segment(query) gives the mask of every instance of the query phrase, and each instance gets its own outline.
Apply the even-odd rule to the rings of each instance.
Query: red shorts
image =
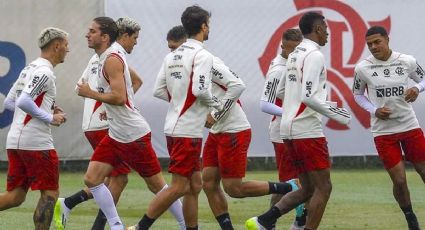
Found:
[[[202,146],[202,138],[194,138],[176,137],[166,136],[167,143],[167,147],[170,157],[169,169],[167,170],[171,173],[181,175],[190,178],[195,171],[200,171],[200,157]]]
[[[292,164],[288,153],[285,144],[283,143],[272,142],[274,147],[278,172],[280,182],[284,182],[292,179],[297,178],[297,172],[293,165]]]
[[[7,191],[11,191],[18,187],[22,187],[26,192],[30,186],[32,190],[58,190],[59,186],[59,162],[57,154],[55,150],[39,150],[35,151],[25,150],[7,149],[9,165],[7,179]]]
[[[235,133],[219,133],[217,134],[209,133],[208,137],[204,146],[202,159],[203,163],[203,167],[218,167],[222,178],[242,178],[245,176],[247,161],[247,153],[251,139],[251,129],[250,129]]]
[[[91,145],[93,149],[96,149],[96,147],[101,141],[108,133],[108,129],[102,129],[104,130],[88,131],[84,132],[87,139]],[[131,171],[131,167],[130,169],[129,165],[124,162],[123,162],[116,167],[115,167],[109,176],[113,177],[121,175],[126,175],[130,173]]]
[[[123,163],[126,163],[143,177],[149,177],[155,175],[161,171],[160,165],[154,150],[151,144],[151,133],[149,133],[144,136],[132,142],[126,143],[122,143],[117,141],[113,139],[108,135],[105,136],[96,148],[92,156],[91,161],[97,161],[109,164],[115,168]]]
[[[405,155],[405,159],[413,163],[417,163],[425,161],[425,139],[422,130],[419,128],[404,132],[388,135],[378,136],[374,138],[375,145],[379,156],[383,162],[386,169],[392,168],[399,163],[402,159],[402,148]]]
[[[287,149],[290,160],[292,165],[296,170],[298,175],[300,174],[312,171],[326,169],[330,168],[330,164],[329,155],[326,138],[322,137],[320,138],[308,138],[302,139],[284,140],[284,143]]]

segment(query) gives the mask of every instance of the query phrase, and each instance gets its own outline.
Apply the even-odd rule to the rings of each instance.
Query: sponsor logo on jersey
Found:
[[[237,78],[239,78],[235,72],[234,72],[230,69],[228,70]]]
[[[312,89],[312,81],[307,81],[306,84],[306,88],[307,94],[306,92],[306,97],[310,97],[310,96],[312,92],[311,93]]]
[[[384,69],[383,74],[384,72],[384,77],[390,77],[389,74],[390,73],[389,69]]]
[[[397,67],[395,71],[395,73],[399,75],[399,76],[404,75],[404,69],[401,67]]]
[[[269,81],[267,83],[266,89],[264,93],[265,95],[269,95],[270,91],[272,87],[272,85],[273,83]]]
[[[398,96],[402,96],[404,93],[404,87],[402,86],[394,86],[396,87],[392,87],[382,88],[376,89],[376,95],[378,98],[387,97]]]
[[[374,72],[372,75],[372,77],[374,77],[378,76],[377,72]]]
[[[181,60],[182,59],[182,55],[174,55],[174,56],[173,60],[177,61],[175,60]]]
[[[360,89],[360,85],[361,81],[357,76],[355,76],[354,83],[353,85],[355,90],[359,90]]]
[[[92,75],[93,74],[97,74],[98,69],[96,68],[98,67],[92,67],[91,70]]]
[[[182,77],[181,72],[173,72],[170,74],[172,78],[177,79],[181,79]]]
[[[184,48],[185,48],[193,50],[196,48],[190,46],[184,45],[179,46],[182,47],[178,50],[184,50]]]
[[[212,68],[212,73],[213,75],[218,77],[219,79],[223,79],[223,74],[216,69],[214,68]]]
[[[288,77],[289,81],[296,82],[296,76],[293,74],[289,74]]]
[[[422,66],[416,65],[418,66],[415,72],[416,72],[417,76],[418,75],[422,80],[425,74],[424,71],[421,67]]]
[[[380,68],[384,66],[382,65],[371,65],[370,67],[371,69]]]
[[[199,82],[200,84],[199,89],[201,90],[205,88],[205,76],[204,75],[200,75],[199,78]]]

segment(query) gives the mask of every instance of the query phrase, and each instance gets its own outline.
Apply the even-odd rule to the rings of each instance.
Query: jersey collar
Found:
[[[41,64],[46,66],[53,71],[53,67],[52,63],[48,60],[44,58],[40,57],[38,58]]]
[[[189,38],[188,40],[187,38],[187,43],[196,44],[202,47],[204,47],[204,43],[199,41],[198,40]]]
[[[311,44],[315,46],[316,48],[320,49],[320,45],[314,41],[307,38],[304,38],[303,41],[309,44]]]

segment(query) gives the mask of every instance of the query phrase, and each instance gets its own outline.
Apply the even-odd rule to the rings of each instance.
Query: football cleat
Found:
[[[272,229],[268,229],[261,225],[258,221],[258,217],[253,217],[249,219],[245,222],[245,226],[247,230],[274,230]]]
[[[64,198],[58,198],[55,204],[54,211],[54,220],[55,226],[57,230],[64,230],[66,225],[67,219],[70,211],[69,210],[66,206],[64,202]]]

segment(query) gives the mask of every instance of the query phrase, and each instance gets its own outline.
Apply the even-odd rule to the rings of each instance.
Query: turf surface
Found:
[[[371,229],[394,230],[407,229],[404,217],[392,196],[392,188],[389,178],[384,170],[332,170],[333,191],[321,224],[320,229],[360,229]],[[136,224],[145,211],[153,195],[148,191],[145,184],[136,174],[132,173],[129,179],[129,183],[122,196],[117,210],[126,225]],[[29,193],[25,202],[20,207],[0,212],[0,229],[34,229],[32,220],[33,210],[36,205],[39,194],[37,191]],[[229,209],[235,229],[244,229],[244,223],[247,218],[257,215],[268,209],[269,197],[238,199],[228,198]],[[412,170],[408,170],[407,177],[414,209],[422,227],[425,227],[425,187],[417,174]],[[66,228],[72,230],[90,229],[92,223],[97,213],[97,207],[92,200],[76,207],[73,211]],[[83,173],[63,173],[60,178],[61,196],[71,195],[83,187]],[[201,230],[220,229],[209,208],[205,195],[201,191],[199,207],[199,224]],[[178,229],[177,224],[171,215],[167,213],[154,224],[153,229]],[[276,180],[275,172],[269,171],[265,172],[248,172],[246,179],[269,180]],[[294,217],[294,213],[290,213],[280,218],[276,229],[288,229]],[[0,191],[5,191],[6,173],[0,172]],[[164,173],[166,180],[170,181],[169,173]]]

